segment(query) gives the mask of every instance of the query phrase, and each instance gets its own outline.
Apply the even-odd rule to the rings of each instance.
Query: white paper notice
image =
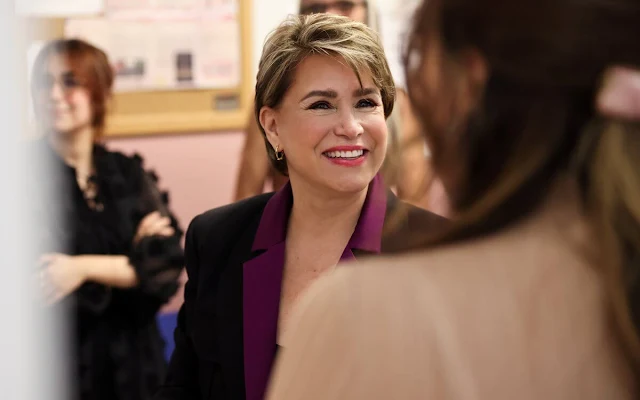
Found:
[[[208,5],[208,0],[105,0],[105,7],[107,12],[125,10],[145,10],[149,11],[155,9],[159,10],[162,9],[182,9],[203,8]]]
[[[82,38],[103,49],[108,55],[116,72],[115,90],[119,92],[132,91],[165,90],[191,88],[231,88],[239,86],[241,69],[241,49],[240,31],[235,0],[224,0],[216,7],[210,7],[194,16],[181,14],[181,18],[167,18],[164,10],[158,13],[148,12],[146,19],[131,18],[131,14],[120,14],[129,16],[118,18],[97,18],[68,20],[65,29],[65,36]]]
[[[240,75],[241,69],[241,54],[240,50],[241,44],[239,26],[235,21],[220,21],[215,24],[205,24],[200,31],[197,55],[198,59],[196,72],[198,85],[202,86],[222,88],[233,87],[239,86],[241,79]]]
[[[16,14],[23,16],[56,17],[64,17],[84,15],[85,16],[98,14],[104,12],[104,0],[15,0],[15,8]]]
[[[105,11],[119,10],[136,9],[149,9],[152,5],[152,0],[105,0]]]

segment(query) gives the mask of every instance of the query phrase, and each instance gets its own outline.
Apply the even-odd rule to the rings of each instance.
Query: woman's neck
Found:
[[[289,223],[289,231],[295,234],[301,232],[318,237],[324,235],[333,235],[337,237],[350,237],[356,226],[367,195],[368,189],[353,193],[326,193],[305,183],[296,185],[293,181],[292,186],[294,200]]]
[[[51,145],[56,152],[63,160],[66,164],[74,168],[79,179],[86,179],[91,175],[93,162],[92,155],[93,157],[94,133],[92,128],[87,128],[68,134],[63,134],[55,132],[48,135],[47,136]]]
[[[570,249],[576,254],[587,255],[589,260],[598,252],[597,239],[587,217],[584,213],[577,182],[572,177],[560,176],[551,186],[539,207],[521,221],[495,235],[499,240],[513,240],[523,242],[529,246],[540,245],[541,241],[559,249]]]

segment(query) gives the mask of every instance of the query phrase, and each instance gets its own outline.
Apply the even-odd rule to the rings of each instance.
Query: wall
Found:
[[[243,132],[215,132],[217,133],[168,135],[109,140],[108,147],[128,154],[139,153],[144,159],[146,168],[155,170],[160,179],[159,183],[162,189],[169,189],[171,208],[184,230],[194,216],[206,210],[229,203],[232,199],[239,157],[242,148]],[[164,311],[177,311],[182,301],[182,288],[171,302],[165,306]],[[187,277],[183,275],[183,284]]]
[[[119,150],[129,154],[136,152],[143,156],[146,168],[155,170],[160,178],[160,184],[163,189],[169,189],[172,209],[185,228],[190,220],[199,213],[208,209],[226,204],[232,200],[234,185],[243,138],[242,132],[214,132],[216,133],[168,135],[109,140],[108,145],[111,149]]]
[[[253,58],[252,62],[254,66],[254,71],[257,71],[258,62],[261,54],[264,41],[269,32],[276,28],[280,22],[285,19],[287,15],[298,13],[298,0],[254,0],[252,9],[253,31]]]

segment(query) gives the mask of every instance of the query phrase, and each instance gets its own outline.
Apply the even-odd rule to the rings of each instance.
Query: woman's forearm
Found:
[[[138,285],[138,278],[134,269],[129,262],[128,257],[121,255],[79,255],[75,257],[78,264],[83,270],[86,277],[86,281],[96,282],[107,286],[119,288],[131,288]]]

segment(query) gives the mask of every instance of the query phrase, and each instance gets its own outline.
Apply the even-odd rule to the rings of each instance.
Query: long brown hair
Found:
[[[479,51],[487,62],[490,71],[487,81],[478,96],[478,105],[456,134],[456,161],[460,166],[460,179],[449,195],[459,218],[449,233],[437,243],[454,242],[498,231],[532,213],[546,197],[548,190],[561,174],[573,173],[580,185],[584,209],[601,241],[600,257],[597,263],[610,289],[617,330],[636,367],[640,365],[640,341],[637,336],[640,325],[640,125],[636,122],[608,118],[598,115],[594,108],[594,100],[604,72],[609,66],[622,65],[640,68],[640,3],[636,0],[530,0],[512,1],[490,0],[428,0],[417,10],[405,57],[410,94],[428,134],[436,170],[444,164],[441,138],[452,132],[443,132],[434,121],[430,100],[455,106],[456,98],[430,98],[419,80],[425,49],[435,36],[442,45],[443,92],[450,95],[460,72],[455,60],[465,51],[472,49]],[[415,246],[433,245],[434,241],[423,240]]]
[[[92,105],[92,125],[95,130],[96,139],[100,138],[104,131],[108,103],[111,97],[114,78],[114,73],[107,56],[102,50],[84,41],[77,39],[58,39],[47,43],[39,53],[34,62],[32,85],[33,96],[37,96],[38,86],[41,79],[46,73],[47,63],[52,56],[60,56],[66,58],[74,75],[81,80],[83,85],[89,91]]]

